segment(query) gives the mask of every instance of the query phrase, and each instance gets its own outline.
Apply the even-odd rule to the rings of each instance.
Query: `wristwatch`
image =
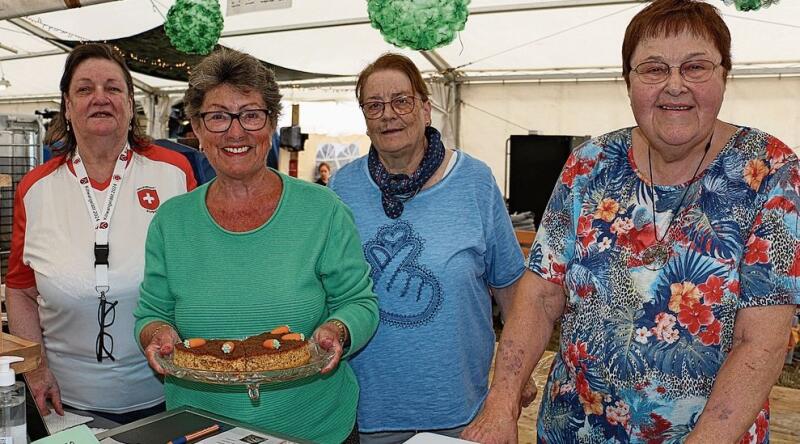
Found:
[[[337,329],[339,333],[339,341],[342,347],[346,347],[350,345],[350,339],[347,326],[344,323],[337,319],[331,319],[329,322],[333,324]]]

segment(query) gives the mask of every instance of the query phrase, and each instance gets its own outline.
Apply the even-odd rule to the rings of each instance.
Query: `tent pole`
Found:
[[[454,137],[456,146],[454,147],[460,149],[462,148],[461,129],[461,83],[453,79],[451,85],[453,97],[453,107],[452,112]]]

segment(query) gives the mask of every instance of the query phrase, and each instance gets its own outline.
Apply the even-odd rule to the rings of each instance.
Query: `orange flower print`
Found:
[[[720,304],[724,292],[723,285],[725,280],[713,274],[708,277],[706,282],[698,286],[698,289],[704,294],[704,304],[709,305]]]
[[[699,301],[702,295],[699,289],[691,282],[684,281],[683,283],[674,283],[670,285],[671,293],[671,297],[668,305],[669,309],[675,313],[681,312],[681,305],[686,305],[690,307]]]
[[[793,260],[791,265],[788,271],[788,276],[796,277],[800,276],[800,248],[795,248]]]
[[[599,205],[595,213],[596,217],[610,223],[615,217],[620,207],[619,203],[615,200],[611,198],[604,198]]]
[[[565,165],[564,170],[561,176],[561,182],[571,188],[575,179],[579,176],[584,175],[590,172],[597,160],[587,160],[583,159],[579,160],[576,156],[572,155],[568,159]]]
[[[700,330],[701,326],[710,326],[715,319],[711,309],[706,305],[697,303],[690,306],[688,305],[681,305],[681,310],[677,317],[679,323],[686,328],[693,335],[697,335]]]
[[[707,326],[705,330],[700,332],[698,336],[702,344],[706,346],[717,345],[720,343],[721,324],[719,320],[715,319],[711,324]]]
[[[766,152],[771,164],[776,168],[786,163],[786,159],[790,157],[794,152],[787,146],[776,138],[771,137],[766,148]]]
[[[756,263],[763,263],[765,264],[769,262],[769,250],[771,243],[769,240],[757,237],[755,235],[750,238],[746,247],[745,262],[748,265],[752,265]]]
[[[583,373],[578,373],[576,379],[576,389],[579,395],[579,399],[584,409],[586,415],[594,414],[597,415],[602,415],[604,411],[602,402],[603,398],[602,394],[591,389]]]
[[[754,190],[758,190],[762,181],[769,171],[765,162],[760,159],[751,159],[746,165],[743,172],[745,181]]]
[[[603,398],[602,394],[598,392],[590,390],[586,392],[579,395],[579,399],[584,409],[585,414],[588,415],[592,414],[597,415],[602,415],[604,411],[602,402]]]

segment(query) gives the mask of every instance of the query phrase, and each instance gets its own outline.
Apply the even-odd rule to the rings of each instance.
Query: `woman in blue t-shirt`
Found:
[[[472,156],[444,147],[439,131],[432,127],[429,92],[417,68],[407,57],[387,53],[362,70],[355,88],[372,143],[369,154],[341,168],[328,184],[353,211],[379,299],[380,325],[371,342],[350,361],[360,384],[358,420],[361,443],[402,443],[419,431],[432,431],[456,437],[479,411],[486,395],[488,375],[495,344],[491,304],[492,293],[503,310],[509,308],[516,284],[524,271],[523,258],[500,192],[489,168]]]

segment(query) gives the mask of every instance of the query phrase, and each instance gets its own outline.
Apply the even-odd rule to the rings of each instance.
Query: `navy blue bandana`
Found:
[[[404,209],[404,202],[414,197],[434,174],[441,164],[445,155],[445,151],[439,131],[429,126],[425,130],[428,146],[421,162],[417,169],[410,176],[406,174],[393,174],[388,172],[381,162],[373,145],[370,149],[368,159],[368,167],[371,177],[379,187],[382,194],[382,204],[386,215],[393,220],[400,217]]]

